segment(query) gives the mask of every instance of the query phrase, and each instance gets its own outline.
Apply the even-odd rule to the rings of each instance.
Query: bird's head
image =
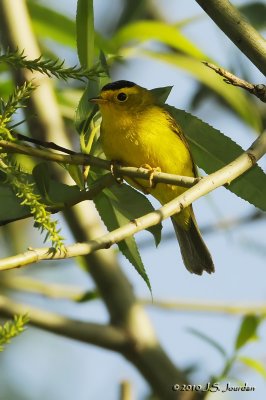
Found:
[[[113,114],[126,112],[129,113],[137,113],[142,111],[146,107],[154,103],[154,99],[152,93],[148,90],[132,82],[123,80],[121,80],[105,85],[102,89],[99,96],[89,100],[92,102],[98,104],[100,109],[103,116],[113,113]]]

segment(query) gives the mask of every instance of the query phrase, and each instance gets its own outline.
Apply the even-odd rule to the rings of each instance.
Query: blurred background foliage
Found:
[[[60,2],[26,0],[30,21],[43,58],[51,60],[65,60],[65,68],[79,65],[79,59],[84,61],[83,67],[92,68],[104,51],[112,80],[121,79],[131,80],[150,88],[158,86],[175,85],[168,102],[189,111],[228,134],[244,148],[266,127],[265,104],[240,89],[225,84],[222,79],[198,61],[206,60],[218,64],[250,82],[263,83],[263,77],[223,35],[192,0],[188,1],[184,12],[180,2],[141,0],[135,1],[123,0],[111,2],[102,0],[95,2],[95,31],[90,48],[94,49],[94,55],[84,53],[84,48],[78,48],[79,58],[77,54],[76,27],[75,17],[76,1]],[[1,353],[0,400],[23,399],[84,399],[105,397],[111,384],[110,399],[118,399],[119,381],[129,377],[136,392],[136,398],[144,398],[148,390],[140,377],[122,361],[116,364],[115,356],[98,349],[89,348],[30,328]],[[226,325],[230,334],[224,345],[222,334],[214,340],[208,329],[219,317],[213,316],[207,322],[197,314],[194,327],[189,313],[185,317],[184,325],[193,326],[191,331],[196,339],[192,352],[183,356],[182,366],[195,381],[226,380],[244,381],[243,376],[247,376],[250,384],[254,379],[259,388],[255,398],[260,400],[265,386],[265,347],[262,339],[246,355],[242,348],[260,336],[265,339],[264,312],[257,316],[246,316]],[[29,267],[23,271],[1,273],[0,284],[1,292],[18,301],[30,303],[80,318],[106,322],[108,317],[94,284],[84,271],[81,260],[68,260],[59,266],[55,263]],[[265,258],[265,244],[255,232],[259,223],[259,233],[265,228],[265,214],[247,204],[244,215],[236,212],[243,202],[235,203],[230,217],[226,218],[226,212],[215,196],[208,196],[205,202],[214,215],[208,223],[202,218],[203,231],[219,236],[220,231],[230,232],[240,226],[248,226],[250,237],[244,234],[241,252],[245,246],[251,250],[250,260],[256,264],[259,253]],[[79,139],[75,126],[79,120],[77,108],[86,87],[85,82],[77,79],[61,79],[51,78],[57,101],[73,149],[79,150]],[[1,227],[0,239],[1,257],[22,251],[29,246],[40,246],[42,241],[32,228],[32,221],[27,219]],[[266,27],[266,1],[239,1],[234,3],[257,30],[264,34]],[[6,100],[16,85],[13,71],[7,63],[0,63],[0,96]],[[176,292],[173,288],[158,290],[162,269],[154,277],[149,269],[154,284],[154,296],[182,298],[183,293],[178,280]],[[164,329],[159,328],[161,319],[156,319],[160,309],[150,312],[162,343],[168,342],[168,331],[176,328],[173,322],[163,321]],[[144,254],[155,254],[150,241],[144,236],[140,236],[139,247],[143,252],[145,260],[151,257]],[[127,263],[123,267],[140,297],[148,296],[144,288],[139,286],[138,278],[130,274]],[[208,368],[201,368],[204,359],[212,349],[220,354],[222,361],[214,357]],[[105,79],[101,77],[98,81],[90,82],[86,90],[91,98]],[[85,15],[80,14],[77,19],[79,27],[78,35],[84,35],[86,22]],[[72,243],[73,237],[71,231],[60,218],[66,240]],[[20,156],[16,159],[31,170],[36,163]],[[174,237],[170,230],[164,234],[163,245],[167,246]],[[159,256],[161,264],[174,258],[175,248],[172,253]],[[23,124],[16,129],[26,135],[30,135],[29,125]],[[222,284],[224,291],[223,301],[231,298],[226,295],[228,283],[225,277]],[[240,265],[251,267],[244,255],[242,259],[234,258]],[[247,291],[256,291],[256,286],[248,287],[248,278],[242,278]],[[188,348],[190,344],[187,333],[178,340],[184,340],[184,348]],[[197,283],[189,281],[191,293],[197,293]],[[197,355],[197,339],[206,343]],[[265,303],[265,283],[258,289]],[[1,38],[4,45],[9,33],[2,29]],[[232,278],[231,292],[237,292],[235,286],[240,282]],[[169,335],[169,353],[174,352],[173,341]],[[201,290],[208,291],[212,282],[208,280]],[[22,112],[18,112],[15,121],[23,119]],[[230,202],[231,197],[222,196],[222,202]],[[33,110],[30,117],[33,125],[36,118]],[[238,399],[237,395],[230,394],[227,398]],[[247,371],[256,370],[256,378]],[[118,365],[118,374],[111,365]],[[222,258],[222,251],[217,250],[218,257]],[[219,249],[219,239],[213,247]],[[187,278],[181,274],[180,281]],[[251,301],[253,296],[243,300]]]

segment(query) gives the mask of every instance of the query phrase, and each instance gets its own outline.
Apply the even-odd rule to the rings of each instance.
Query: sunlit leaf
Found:
[[[78,0],[77,5],[76,25],[77,43],[77,47],[80,63],[83,68],[91,68],[94,63],[94,23],[93,4],[93,0]]]
[[[252,369],[258,373],[265,379],[266,379],[266,366],[264,362],[264,365],[261,361],[253,359],[249,357],[243,356],[239,356],[238,359],[240,361],[245,365]]]
[[[46,7],[42,4],[38,3],[34,0],[29,0],[27,3],[30,12],[32,25],[35,32],[38,36],[44,39],[48,38],[53,40],[62,45],[70,47],[76,50],[76,26],[75,21],[56,11]],[[95,44],[98,48],[103,50],[108,53],[112,53],[115,51],[113,46],[110,40],[103,37],[100,33],[95,31],[94,34]]]
[[[236,340],[235,345],[235,349],[238,350],[244,346],[245,345],[251,340],[252,340],[257,337],[256,336],[257,330],[262,319],[261,317],[258,317],[254,315],[248,315],[243,318]]]
[[[113,39],[114,44],[119,48],[133,43],[151,41],[156,41],[196,58],[201,60],[209,58],[181,33],[176,27],[163,22],[146,20],[148,21],[140,21],[134,22],[122,27],[115,35]]]

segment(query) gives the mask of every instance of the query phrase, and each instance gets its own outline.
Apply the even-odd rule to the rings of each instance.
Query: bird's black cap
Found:
[[[127,88],[131,87],[136,86],[136,84],[132,82],[125,80],[120,80],[118,81],[117,81],[110,83],[106,85],[102,88],[102,91],[113,90],[118,90],[123,88]]]

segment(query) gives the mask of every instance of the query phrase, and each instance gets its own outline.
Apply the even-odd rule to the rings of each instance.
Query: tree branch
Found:
[[[168,300],[155,300],[151,301],[148,299],[140,299],[139,302],[145,306],[149,306],[159,308],[170,311],[188,312],[197,313],[215,313],[215,315],[219,314],[240,315],[250,315],[248,314],[266,316],[266,304],[238,304],[213,302],[210,305],[210,302],[198,302],[196,303],[192,301],[174,300],[172,301]]]
[[[17,314],[28,314],[30,319],[30,324],[34,326],[65,337],[77,340],[111,350],[122,352],[128,344],[128,338],[122,330],[116,327],[109,325],[105,325],[74,320],[51,312],[41,310],[28,305],[22,305],[11,300],[4,296],[0,296],[0,316],[9,318]]]
[[[266,43],[263,37],[257,32],[228,0],[196,0],[197,2],[202,8],[219,27],[229,38],[237,46],[264,75],[266,75]]]
[[[42,149],[33,148],[33,147],[3,140],[0,140],[0,153],[3,152],[22,154],[43,159],[49,161],[59,162],[59,163],[75,165],[89,165],[112,171],[115,177],[122,178],[124,176],[149,180],[151,179],[151,170],[144,168],[126,167],[94,156],[81,153],[73,153],[68,155],[56,153]],[[165,173],[154,171],[152,174],[152,183],[164,183],[186,187],[190,187],[202,179]]]
[[[259,98],[261,101],[266,102],[266,85],[262,84],[259,84],[255,85],[248,82],[236,76],[230,72],[209,62],[203,62],[203,64],[215,71],[218,74],[224,77],[224,82],[228,84],[232,84],[233,86],[237,86],[242,88]]]
[[[40,248],[30,249],[24,253],[9,257],[0,260],[0,271],[7,270],[20,267],[43,260],[62,259],[89,254],[100,249],[106,249],[110,247],[114,244],[134,234],[157,224],[163,220],[181,211],[188,206],[194,201],[206,194],[223,185],[228,184],[253,166],[266,152],[266,130],[255,141],[248,150],[224,167],[217,171],[205,177],[193,187],[189,189],[175,199],[167,203],[156,211],[147,214],[125,225],[94,240],[82,243],[76,243],[65,248],[65,252],[61,252],[51,248]]]
[[[143,305],[162,309],[166,311],[175,311],[182,312],[214,314],[228,314],[233,316],[244,315],[257,315],[266,316],[266,303],[235,303],[237,304],[218,302],[203,302],[179,299],[169,300],[161,300],[141,298],[137,300]],[[47,283],[24,276],[5,276],[1,277],[0,286],[6,289],[16,290],[37,295],[44,296],[51,299],[64,299],[70,301],[78,302],[86,298],[95,299],[100,297],[100,294],[95,290],[87,291],[78,287],[61,284],[51,283]]]
[[[266,218],[266,213],[260,210],[256,210],[250,214],[233,218],[222,219],[214,223],[207,224],[200,226],[200,232],[204,235],[219,231],[232,229],[240,226],[261,220],[261,221]],[[140,248],[145,248],[149,246],[153,245],[153,241],[149,238],[145,239],[140,242]],[[176,240],[176,235],[172,230],[164,234],[164,240]]]

